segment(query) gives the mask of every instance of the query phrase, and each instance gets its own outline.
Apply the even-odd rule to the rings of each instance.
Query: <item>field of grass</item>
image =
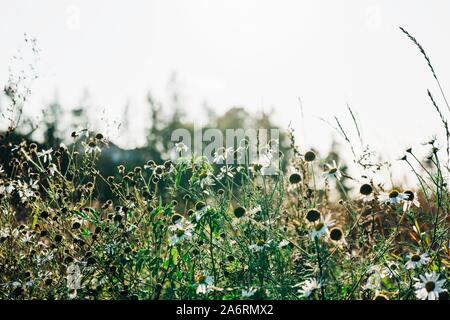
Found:
[[[97,168],[97,162],[108,143],[102,134],[85,130],[72,133],[73,143],[46,150],[32,142],[13,143],[8,133],[2,135],[0,174],[0,299],[336,299],[448,299],[450,254],[449,241],[448,142],[431,139],[424,147],[428,152],[427,159],[421,159],[409,148],[400,162],[415,174],[416,180],[409,188],[377,184],[376,177],[385,173],[370,152],[354,159],[352,172],[362,172],[357,176],[351,176],[337,164],[320,158],[314,151],[301,151],[291,134],[290,156],[280,157],[287,169],[275,175],[264,175],[264,165],[245,162],[245,165],[218,165],[207,159],[193,155],[156,164],[152,159],[128,171],[121,165],[116,168],[114,176],[104,176]],[[439,113],[448,136],[447,119],[429,91],[432,105]],[[239,149],[224,150],[231,155],[239,153],[246,159],[248,147],[244,142]],[[425,57],[440,88],[440,83],[423,48],[410,36]],[[108,190],[110,200],[99,197],[99,185]],[[266,146],[268,158],[275,149],[272,142]],[[343,180],[352,181],[352,188],[344,185]],[[179,152],[185,145],[176,146]]]

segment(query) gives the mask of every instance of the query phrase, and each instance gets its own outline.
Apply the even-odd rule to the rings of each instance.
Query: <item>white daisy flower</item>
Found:
[[[298,289],[298,293],[303,294],[301,295],[307,298],[313,293],[313,292],[321,287],[321,285],[316,279],[312,279],[312,278],[304,281],[293,286],[294,287],[301,287]]]
[[[399,276],[399,272],[400,268],[398,263],[394,261],[387,261],[386,264],[385,271],[387,275],[391,278],[394,278]]]
[[[67,268],[66,272],[67,276],[66,275],[67,283],[67,288],[70,290],[76,290],[81,288],[81,272],[80,268],[77,264],[73,263],[71,263]]]
[[[396,204],[401,202],[407,197],[404,193],[400,193],[398,190],[394,189],[392,189],[389,193],[385,192],[380,192],[379,196],[378,197],[379,202],[387,204]]]
[[[371,275],[373,274],[377,274],[379,277],[384,278],[388,275],[387,274],[386,270],[383,266],[377,265],[373,265],[372,267],[371,265],[367,271],[367,274]]]
[[[199,184],[202,189],[205,189],[206,187],[215,185],[214,181],[211,176],[213,175],[209,172],[205,172],[207,173],[202,173],[199,178]]]
[[[368,277],[364,286],[365,289],[368,289],[377,291],[381,289],[382,279],[386,278],[388,276],[387,269],[382,266],[378,265],[374,265],[369,267],[367,271]]]
[[[425,265],[429,262],[430,258],[429,258],[427,253],[423,253],[422,255],[409,253],[411,254],[408,254],[408,260],[405,265],[406,269],[412,269]]]
[[[251,287],[247,289],[242,289],[241,294],[241,295],[243,298],[247,298],[251,297],[256,293],[257,289],[252,287]]]
[[[175,235],[173,235],[170,239],[170,243],[172,246],[187,239],[188,240],[190,240],[192,238],[192,234],[190,230],[188,229],[177,229],[179,230],[175,231]]]
[[[260,156],[257,161],[255,161],[250,167],[249,165],[249,170],[254,173],[262,172],[264,168],[266,168],[270,166],[270,159],[266,158],[268,157]]]
[[[272,240],[265,241],[263,240],[257,240],[256,243],[249,246],[249,249],[255,252],[259,252],[264,250],[269,247],[272,241]]]
[[[10,184],[5,185],[5,191],[9,194],[11,194],[15,189],[15,188],[12,182],[8,183]]]
[[[261,175],[265,176],[268,175],[275,175],[279,173],[280,171],[278,164],[278,162],[272,161],[270,161],[269,165],[262,167],[261,171]]]
[[[46,163],[48,159],[48,162],[51,162],[52,160],[52,155],[53,149],[51,148],[47,150],[42,150],[42,151],[37,153],[38,157],[42,157],[43,158],[43,162]]]
[[[262,208],[261,205],[258,205],[248,210],[248,214],[253,217],[255,215],[261,212]]]
[[[182,142],[180,142],[175,144],[175,148],[176,152],[182,154],[188,151],[190,149]]]
[[[284,239],[279,243],[278,247],[281,248],[279,249],[287,247],[290,243],[290,242],[285,239]]]
[[[5,238],[9,236],[18,237],[19,233],[19,230],[16,228],[14,228],[11,232],[11,229],[7,227],[5,228],[0,229],[0,237],[5,237]]]
[[[0,165],[0,175],[4,173],[5,172],[2,165]]]
[[[420,203],[418,199],[417,193],[409,190],[407,190],[403,192],[404,197],[403,202],[403,211],[407,211],[408,210],[413,206],[420,208]]]
[[[39,181],[36,181],[30,180],[30,184],[28,184],[19,180],[18,183],[18,190],[22,203],[25,203],[27,200],[35,195],[35,191],[39,189],[38,182]]]
[[[340,180],[342,177],[342,173],[341,173],[339,165],[337,164],[335,160],[333,160],[332,164],[326,164],[327,169],[326,170],[326,171],[322,173],[322,176],[326,178],[330,178],[334,177],[338,180]]]
[[[49,172],[51,176],[54,176],[55,172],[57,172],[57,168],[55,164],[52,163],[48,168]]]
[[[261,151],[260,149],[261,156],[265,157],[268,161],[271,161],[273,158],[276,151],[268,145],[265,147],[261,148]]]
[[[416,296],[418,299],[425,300],[438,300],[440,293],[446,290],[443,287],[446,281],[445,279],[439,280],[439,274],[433,271],[432,273],[425,273],[425,275],[420,275],[419,277],[420,279],[415,278],[416,283],[414,285]]]
[[[0,184],[0,194],[5,194],[3,193],[11,194],[15,189],[12,183],[13,182],[6,182],[6,184]]]
[[[330,227],[334,226],[335,225],[335,221],[333,219],[332,220],[330,215],[324,215],[326,216],[321,216],[321,218],[318,222],[313,225],[313,228],[311,232],[311,236],[313,239],[318,238],[319,238],[323,235],[328,233]]]
[[[92,141],[85,145],[85,153],[88,154],[100,153],[101,151],[100,147],[93,141]]]
[[[364,284],[364,289],[375,290],[380,290],[381,288],[381,284],[382,278],[379,274],[375,273],[368,277],[365,286]]]
[[[220,168],[220,172],[217,176],[218,179],[221,180],[227,176],[230,178],[233,178],[234,176],[233,171],[233,167],[229,166],[223,166]]]
[[[196,290],[196,293],[199,294],[205,294],[209,292],[214,281],[214,278],[205,273],[205,274],[198,276],[197,279],[198,286]]]
[[[195,222],[199,222],[207,212],[209,208],[209,206],[205,205],[199,210],[195,211],[194,215],[195,221]]]
[[[188,222],[184,219],[183,218],[181,223],[179,223],[175,224],[169,227],[169,230],[173,231],[175,233],[170,239],[170,243],[172,246],[176,244],[185,240],[189,240],[193,237],[192,232],[194,228],[194,225]]]
[[[31,234],[32,233],[27,232],[26,234],[22,236],[21,241],[22,243],[27,244],[31,242],[33,238]]]
[[[227,148],[222,147],[218,148],[214,154],[213,164],[214,163],[221,164],[225,161],[226,161],[228,157],[232,155],[233,151],[233,148],[231,147]]]

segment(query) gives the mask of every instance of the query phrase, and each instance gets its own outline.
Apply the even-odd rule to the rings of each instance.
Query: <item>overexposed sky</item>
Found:
[[[397,28],[403,26],[418,38],[428,52],[445,88],[450,88],[450,1],[444,0],[345,0],[272,0],[184,0],[112,1],[19,0],[2,3],[0,7],[0,85],[6,84],[11,58],[23,44],[24,32],[37,38],[40,49],[39,78],[33,85],[33,94],[26,108],[27,112],[38,114],[40,109],[55,98],[55,93],[66,108],[72,108],[79,103],[87,87],[89,91],[89,103],[97,108],[90,113],[98,115],[103,110],[112,118],[120,118],[124,107],[128,102],[136,132],[145,127],[146,95],[149,89],[160,101],[166,98],[168,81],[173,71],[177,71],[186,108],[191,118],[198,119],[204,101],[219,111],[235,105],[244,106],[253,111],[274,109],[274,116],[278,124],[286,127],[290,121],[299,132],[306,132],[305,144],[327,150],[333,131],[317,118],[332,120],[333,115],[338,115],[350,130],[351,121],[346,110],[346,103],[350,104],[359,117],[366,140],[393,161],[407,145],[418,145],[440,129],[439,120],[428,100],[425,89],[429,88],[438,96],[437,88],[420,53]],[[298,100],[301,96],[305,117],[302,124]],[[128,140],[128,145],[139,144],[139,140]]]

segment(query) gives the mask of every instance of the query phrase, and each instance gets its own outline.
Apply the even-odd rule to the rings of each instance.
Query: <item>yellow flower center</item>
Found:
[[[397,198],[399,196],[399,192],[398,191],[394,189],[395,190],[392,190],[389,194],[389,198]]]
[[[434,290],[435,288],[435,283],[432,281],[427,282],[425,285],[425,289],[426,287],[427,292],[430,292]]]
[[[259,246],[261,246],[265,245],[265,241],[263,240],[257,240],[256,244]]]

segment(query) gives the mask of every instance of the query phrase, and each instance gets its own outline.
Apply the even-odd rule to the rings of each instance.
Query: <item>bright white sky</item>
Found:
[[[366,139],[390,160],[396,159],[408,145],[417,146],[440,129],[439,120],[427,98],[426,89],[430,88],[438,97],[437,88],[420,53],[397,28],[403,26],[419,39],[428,52],[445,88],[450,89],[450,0],[388,0],[384,1],[350,0],[345,1],[327,0],[286,1],[282,0],[220,0],[83,1],[17,0],[2,4],[0,11],[0,84],[6,83],[10,59],[23,45],[23,32],[36,37],[41,48],[39,78],[33,85],[33,95],[27,106],[28,113],[36,113],[57,95],[67,109],[79,104],[86,87],[90,93],[89,103],[97,109],[91,112],[98,115],[102,109],[112,118],[120,118],[125,105],[129,103],[136,133],[146,126],[146,94],[149,89],[161,101],[167,96],[167,84],[172,72],[176,70],[182,86],[184,101],[191,118],[199,118],[204,100],[219,111],[234,105],[245,106],[251,111],[274,109],[277,123],[286,127],[291,120],[298,132],[307,131],[306,144],[324,150],[328,148],[333,132],[316,117],[330,119],[337,114],[349,129],[351,122],[345,108],[347,101],[358,114]],[[298,97],[303,101],[305,122],[302,128]]]

